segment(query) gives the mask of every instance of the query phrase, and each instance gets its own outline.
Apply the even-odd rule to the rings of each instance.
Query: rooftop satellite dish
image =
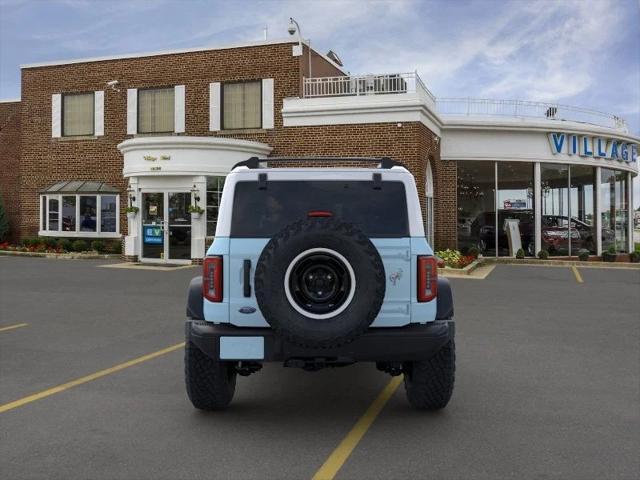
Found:
[[[339,56],[332,50],[330,50],[326,55],[326,56],[339,66],[343,67],[343,64]]]

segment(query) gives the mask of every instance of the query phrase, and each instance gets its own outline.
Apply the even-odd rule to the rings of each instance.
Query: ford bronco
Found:
[[[299,367],[310,371],[362,362],[375,362],[378,369],[392,375],[403,375],[408,403],[419,409],[441,409],[448,404],[454,387],[455,353],[452,293],[447,279],[438,277],[437,258],[426,241],[417,189],[412,174],[393,159],[309,158],[252,158],[236,165],[225,180],[214,240],[203,261],[203,275],[193,279],[188,289],[185,358],[186,390],[195,408],[209,410],[227,407],[234,395],[237,375],[245,376],[258,371],[264,362],[280,362],[287,367]],[[306,160],[372,162],[375,168],[299,168]],[[277,162],[278,168],[260,167],[265,162]],[[286,166],[293,159],[298,168]]]

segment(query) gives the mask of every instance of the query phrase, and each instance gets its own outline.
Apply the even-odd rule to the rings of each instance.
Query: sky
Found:
[[[270,40],[287,37],[288,17],[293,16],[300,24],[302,36],[311,39],[312,46],[321,52],[335,50],[350,73],[418,72],[430,90],[438,97],[471,97],[549,101],[589,108],[618,115],[627,120],[631,133],[640,135],[640,0],[359,0],[275,0],[261,1],[239,0],[0,0],[0,99],[20,97],[20,64],[86,57],[216,45],[263,40],[266,26]],[[635,178],[635,206],[640,205],[640,181]]]

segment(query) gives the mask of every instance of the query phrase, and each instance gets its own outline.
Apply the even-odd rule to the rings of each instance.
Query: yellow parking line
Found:
[[[4,327],[0,327],[0,332],[6,331],[14,329],[24,327],[29,325],[26,323],[19,323],[21,324],[17,324]]]
[[[583,283],[583,280],[581,275],[576,266],[572,266],[571,268],[578,283]]]
[[[312,480],[332,480],[338,472],[379,414],[387,402],[391,397],[403,380],[403,376],[397,376],[392,379],[373,402],[347,435],[315,474]]]
[[[152,353],[134,359],[97,372],[66,383],[40,392],[14,401],[0,406],[0,414],[58,393],[62,392],[66,390],[100,378],[119,371],[174,351],[183,348],[185,344],[183,342]]]

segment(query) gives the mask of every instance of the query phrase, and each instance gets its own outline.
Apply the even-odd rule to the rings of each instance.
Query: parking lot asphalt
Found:
[[[499,265],[485,280],[452,279],[456,309],[457,357],[456,387],[449,407],[438,413],[417,412],[408,406],[400,386],[336,475],[342,479],[595,478],[636,479],[640,477],[640,360],[640,270],[609,270],[578,268],[584,283],[578,283],[571,268]],[[182,349],[176,349],[0,413],[0,477],[10,479],[175,479],[179,478],[300,479],[311,478],[391,379],[368,363],[311,373],[270,364],[249,378],[239,378],[236,396],[229,410],[209,414],[194,410],[187,399],[183,382]],[[100,268],[107,261],[74,261],[0,257],[0,406],[183,342],[185,287],[198,268],[158,271]]]

